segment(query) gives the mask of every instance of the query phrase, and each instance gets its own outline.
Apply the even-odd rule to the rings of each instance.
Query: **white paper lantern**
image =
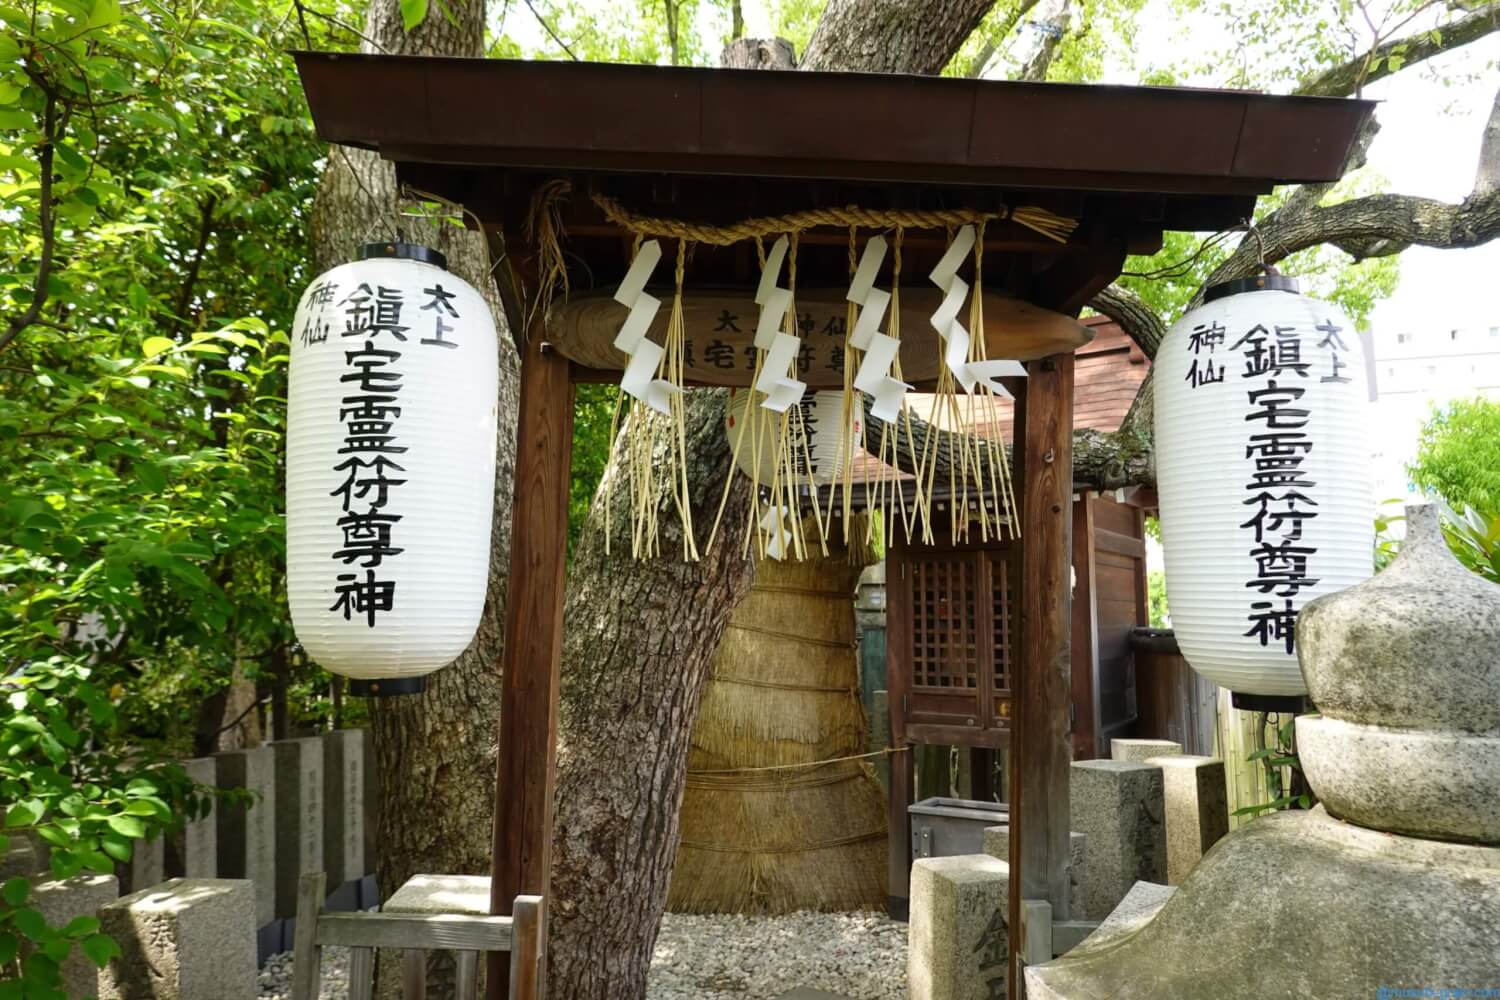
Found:
[[[799,474],[818,486],[842,481],[846,459],[844,452],[845,436],[841,429],[843,418],[843,394],[839,391],[822,391],[807,394],[790,409],[789,442]],[[755,392],[732,388],[726,411],[726,433],[732,449],[739,440],[736,465],[745,476],[755,476],[758,455],[758,483],[766,487],[772,484],[776,469],[776,450],[782,418],[780,413],[762,410],[756,414],[761,442],[757,453],[752,433],[742,430],[746,405]],[[851,416],[855,449],[859,447],[862,410],[856,399]],[[810,470],[804,457],[804,444],[812,465]]]
[[[292,334],[287,441],[287,551],[289,599],[296,636],[311,657],[329,671],[366,681],[351,688],[358,693],[399,693],[421,689],[420,677],[449,663],[467,647],[477,628],[487,588],[494,482],[498,376],[496,331],[488,306],[474,288],[447,270],[441,253],[400,243],[366,245],[359,258],[317,277],[300,301]]]
[[[1154,361],[1157,480],[1169,607],[1179,646],[1192,668],[1239,695],[1293,697],[1306,693],[1293,642],[1296,615],[1313,598],[1356,584],[1373,574],[1373,520],[1367,374],[1361,343],[1351,322],[1332,306],[1297,294],[1293,279],[1263,275],[1214,287],[1201,305],[1173,324]]]

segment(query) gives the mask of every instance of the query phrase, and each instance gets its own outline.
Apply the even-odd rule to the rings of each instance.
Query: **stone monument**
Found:
[[[1322,803],[1310,811],[1283,811],[1257,820],[1218,842],[1149,921],[1096,947],[1087,941],[1072,954],[1026,970],[1028,1000],[1264,1000],[1268,997],[1361,1000],[1383,996],[1481,995],[1500,988],[1500,588],[1466,571],[1447,550],[1433,506],[1408,507],[1408,536],[1395,563],[1370,581],[1309,603],[1296,626],[1299,661],[1312,699],[1323,714],[1297,719],[1298,749],[1305,774]]]

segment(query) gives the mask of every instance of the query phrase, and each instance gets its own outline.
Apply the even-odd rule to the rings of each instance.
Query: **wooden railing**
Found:
[[[482,952],[511,952],[509,1000],[537,1000],[541,992],[545,912],[542,896],[516,896],[512,916],[480,916],[464,914],[326,913],[321,910],[326,891],[324,873],[307,873],[300,877],[295,937],[291,1000],[318,1000],[321,983],[321,953],[324,946],[349,946],[349,1000],[372,1000],[376,948],[399,948],[403,950],[403,1000],[422,1000],[425,996],[426,952],[437,949],[455,952],[455,998],[473,1000],[476,996],[478,955]]]

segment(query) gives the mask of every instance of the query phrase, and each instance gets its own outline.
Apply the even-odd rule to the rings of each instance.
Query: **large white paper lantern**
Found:
[[[1260,276],[1210,288],[1203,305],[1180,318],[1163,340],[1154,363],[1157,479],[1169,606],[1179,646],[1193,669],[1234,692],[1242,707],[1290,707],[1285,700],[1306,694],[1295,651],[1295,617],[1310,600],[1367,579],[1373,572],[1373,513],[1367,374],[1361,343],[1350,321],[1333,306],[1297,294],[1295,280],[1280,276]]]
[[[487,588],[494,482],[498,371],[495,323],[478,291],[447,270],[443,255],[422,247],[399,243],[366,245],[357,259],[318,276],[301,298],[292,334],[287,441],[287,551],[289,599],[296,636],[309,655],[325,669],[357,679],[354,693],[387,694],[422,690],[422,676],[449,663],[465,649],[476,632]]]
[[[807,394],[789,409],[790,417],[788,440],[800,478],[818,485],[828,485],[842,480],[848,460],[845,447],[843,393],[839,391],[822,391]],[[755,394],[754,390],[731,389],[726,412],[726,433],[740,471],[764,486],[771,486],[776,470],[776,460],[782,413],[761,409],[755,415],[761,441],[757,452],[753,434],[743,428],[747,403]],[[855,451],[859,449],[862,409],[856,398],[849,419]]]

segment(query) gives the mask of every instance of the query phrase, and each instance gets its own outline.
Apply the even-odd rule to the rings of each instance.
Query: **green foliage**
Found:
[[[1494,583],[1500,584],[1500,515],[1478,512],[1469,507],[1463,514],[1446,517],[1443,524],[1445,539],[1457,557],[1467,568]]]
[[[91,0],[0,2],[0,324],[0,669],[0,795],[7,834],[32,836],[48,846],[54,875],[109,870],[129,857],[135,840],[157,836],[201,807],[202,798],[167,759],[213,748],[225,690],[234,678],[252,678],[291,640],[284,595],[281,443],[289,324],[295,296],[307,279],[306,222],[324,151],[311,129],[293,68],[274,46],[292,44],[288,17],[252,0],[203,0],[171,5]],[[25,902],[27,887],[13,882],[0,891],[0,973],[10,997],[58,997],[57,964],[74,945],[103,962],[115,946],[89,926],[49,927]]]
[[[0,725],[0,803],[5,803],[0,854],[12,838],[25,836],[49,852],[51,875],[62,880],[86,872],[112,874],[116,864],[129,861],[137,841],[156,838],[186,819],[205,816],[210,798],[192,785],[180,766],[133,758],[118,740],[121,721],[110,695],[95,683],[93,669],[62,655],[32,661],[0,682],[7,713]],[[97,920],[82,917],[60,928],[49,925],[39,911],[28,906],[32,879],[18,876],[0,886],[0,979],[12,974],[22,997],[61,996],[58,967],[75,945],[100,966],[119,951],[114,942],[100,933]]]
[[[1295,743],[1295,716],[1287,715],[1284,721],[1275,720],[1275,745],[1259,748],[1248,755],[1247,761],[1262,763],[1267,789],[1268,801],[1238,808],[1233,812],[1235,816],[1257,816],[1266,812],[1294,809],[1308,810],[1317,802],[1303,778]],[[1269,723],[1266,716],[1261,716],[1262,723],[1258,731],[1263,731]]]
[[[1391,529],[1394,524],[1405,520],[1404,514],[1386,512],[1393,504],[1399,513],[1401,501],[1397,499],[1389,499],[1380,503],[1375,519],[1375,543],[1374,566],[1376,572],[1383,570],[1394,558],[1399,548],[1400,539],[1392,533]]]
[[[1147,575],[1149,624],[1153,628],[1171,628],[1171,623],[1165,575],[1164,570],[1150,570]]]
[[[1500,512],[1500,402],[1479,398],[1453,402],[1435,409],[1421,430],[1416,457],[1407,470],[1412,481],[1425,491],[1440,497],[1457,511],[1469,507],[1484,512]]]
[[[607,463],[612,443],[610,432],[615,416],[619,389],[610,386],[582,384],[575,389],[574,426],[569,505],[568,541],[570,554],[575,549]]]

